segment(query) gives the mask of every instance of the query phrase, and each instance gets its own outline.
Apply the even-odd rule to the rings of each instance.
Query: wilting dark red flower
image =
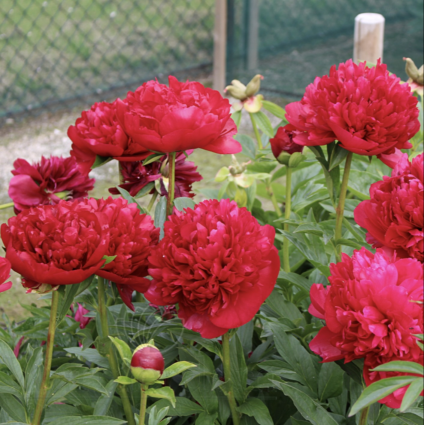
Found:
[[[116,256],[112,261],[96,271],[96,274],[115,283],[124,302],[128,307],[135,310],[130,297],[134,291],[144,293],[148,288],[151,282],[145,278],[148,274],[148,257],[152,248],[158,243],[160,230],[154,227],[152,219],[147,214],[141,214],[136,203],[130,204],[122,198],[112,198],[96,200],[92,198],[83,201],[88,211],[105,213],[109,229],[110,239],[109,245],[106,255],[111,257]]]
[[[337,139],[345,150],[367,156],[393,153],[395,148],[406,149],[412,146],[408,141],[419,131],[420,125],[418,118],[417,98],[413,96],[408,84],[400,84],[400,79],[387,71],[387,66],[379,61],[375,67],[367,67],[365,63],[355,64],[351,60],[331,68],[329,76],[316,77],[314,82],[308,86],[301,101],[288,104],[286,117],[289,122],[302,132],[294,137],[294,142],[307,146],[327,145]]]
[[[23,277],[23,285],[30,289],[38,290],[44,284],[54,286],[80,283],[97,272],[104,262],[103,257],[107,252],[109,244],[109,235],[105,217],[98,213],[90,212],[80,208],[80,201],[62,201],[55,205],[46,205],[24,210],[18,215],[9,219],[7,224],[3,224],[1,228],[1,236],[6,249],[6,257],[10,262],[13,269]]]
[[[235,202],[211,200],[198,203],[194,209],[187,209],[183,212],[175,212],[165,224],[165,235],[149,258],[150,263],[149,272],[153,279],[151,286],[145,296],[149,301],[157,305],[179,305],[178,315],[186,328],[199,332],[205,338],[214,338],[224,334],[230,329],[242,326],[253,318],[264,301],[273,290],[280,268],[280,261],[277,250],[274,246],[275,229],[269,225],[261,226],[246,208],[239,208]]]
[[[133,162],[121,162],[121,174],[124,183],[118,186],[130,192],[131,196],[135,196],[149,183],[153,181],[159,180],[160,184],[161,196],[167,196],[168,192],[169,169],[167,156],[163,156],[160,160],[144,166],[141,161]],[[174,197],[194,197],[195,195],[191,190],[194,182],[204,179],[197,171],[197,167],[192,161],[186,161],[185,153],[181,153],[176,156],[175,169],[175,190]],[[118,188],[110,188],[109,192],[113,194],[119,194]],[[188,155],[192,153],[192,150],[186,152]],[[154,189],[149,193],[154,193]]]
[[[75,314],[75,321],[79,322],[80,324],[80,329],[84,329],[88,324],[93,319],[89,317],[85,317],[86,314],[90,311],[86,309],[79,303],[78,304],[78,308]]]
[[[118,121],[125,131],[132,139],[134,144],[142,146],[147,150],[166,153],[182,151],[198,148],[222,154],[238,153],[242,150],[241,145],[232,138],[237,133],[237,128],[231,117],[229,100],[223,98],[218,91],[207,88],[197,82],[189,82],[181,83],[175,77],[169,76],[169,87],[156,81],[149,81],[145,83],[134,92],[128,92],[126,99],[122,101],[118,99]]]
[[[308,311],[315,316],[326,321],[326,325],[310,343],[311,350],[322,357],[324,362],[343,359],[347,362],[370,355],[379,356],[381,362],[395,357],[400,359],[404,358],[418,360],[422,354],[413,335],[423,333],[423,305],[419,303],[423,298],[423,264],[414,259],[399,259],[390,256],[379,248],[375,255],[363,248],[359,251],[355,251],[351,258],[344,253],[342,262],[330,265],[331,275],[329,279],[331,285],[325,288],[320,284],[314,284],[311,289],[311,305]]]
[[[371,199],[361,202],[354,211],[355,221],[368,231],[367,241],[375,247],[385,247],[396,251],[399,257],[412,257],[424,263],[424,239],[423,224],[424,220],[423,163],[423,154],[419,155],[410,162],[406,153],[402,157],[393,170],[391,177],[384,176],[382,180],[371,185],[370,190]]]
[[[134,161],[144,159],[151,153],[146,148],[135,142],[126,134],[120,125],[117,120],[116,110],[117,102],[110,103],[106,102],[95,103],[89,111],[83,111],[80,118],[77,119],[75,125],[68,128],[68,136],[73,141],[71,155],[76,158],[81,170],[87,173],[91,168],[96,160],[96,156],[107,157],[111,157],[121,161]]]
[[[23,159],[18,159],[14,162],[13,177],[10,182],[8,194],[14,203],[16,212],[40,205],[56,204],[62,199],[55,194],[61,193],[65,193],[67,197],[75,199],[86,197],[89,191],[93,189],[95,180],[90,178],[87,173],[81,173],[74,157],[69,157],[65,158],[52,156],[49,158],[42,157],[41,161],[32,165]]]
[[[296,133],[296,127],[290,124],[283,127],[279,127],[276,134],[274,138],[270,139],[271,148],[274,156],[277,160],[281,153],[285,152],[291,155],[296,152],[302,152],[304,147],[303,145],[300,145],[294,142],[293,139]]]
[[[12,281],[8,280],[10,277],[11,266],[10,262],[6,258],[0,257],[0,293],[9,290],[12,286]]]

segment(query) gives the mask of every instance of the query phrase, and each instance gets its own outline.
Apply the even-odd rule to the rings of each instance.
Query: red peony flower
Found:
[[[95,180],[89,178],[88,173],[81,173],[78,167],[77,163],[73,157],[64,158],[51,156],[50,158],[46,158],[42,157],[40,162],[30,165],[25,159],[17,159],[14,163],[13,177],[10,182],[8,194],[14,203],[16,212],[40,205],[56,204],[62,199],[55,194],[66,192],[68,197],[75,199],[86,197],[89,191],[93,189]]]
[[[167,196],[168,177],[169,175],[167,157],[165,156],[160,160],[144,166],[141,161],[135,162],[121,162],[121,171],[124,183],[118,186],[128,191],[133,197],[150,182],[160,180],[161,196]],[[190,161],[186,161],[185,153],[181,153],[176,156],[175,171],[175,192],[174,197],[188,197],[192,198],[196,195],[191,192],[191,187],[194,182],[202,180],[204,178],[197,172],[197,168],[194,163]],[[119,194],[118,188],[110,188],[109,192],[113,194]],[[192,150],[186,153],[191,154]],[[150,192],[153,193],[154,189]]]
[[[88,173],[95,161],[97,155],[103,157],[110,157],[122,161],[134,161],[144,159],[151,153],[144,147],[130,139],[119,124],[117,120],[116,109],[117,101],[111,103],[103,102],[94,104],[89,111],[83,111],[80,118],[77,119],[75,125],[68,128],[68,136],[73,141],[71,154],[77,161],[82,171]]]
[[[81,210],[79,201],[61,201],[56,205],[45,205],[25,210],[18,215],[9,219],[7,224],[3,224],[1,228],[1,236],[6,249],[6,258],[10,261],[12,268],[23,276],[23,285],[29,289],[42,290],[42,284],[54,286],[80,283],[97,272],[104,262],[103,257],[107,252],[109,241],[106,219],[102,214]]]
[[[276,230],[269,225],[261,226],[246,208],[238,208],[237,204],[228,200],[199,202],[194,209],[187,209],[183,212],[175,212],[165,224],[165,235],[149,258],[150,263],[149,272],[153,279],[151,286],[145,296],[150,302],[159,305],[179,305],[178,315],[186,328],[199,332],[203,338],[214,338],[224,334],[230,329],[242,326],[253,318],[264,301],[273,290],[280,268],[280,261],[277,249],[273,245]]]
[[[423,194],[423,154],[419,155],[410,162],[406,153],[402,158],[393,169],[391,177],[384,176],[382,180],[371,185],[370,190],[371,199],[361,202],[354,211],[355,221],[368,231],[367,241],[375,247],[383,247],[396,250],[398,257],[412,257],[424,263],[423,223],[424,219]]]
[[[78,308],[75,314],[75,321],[79,322],[80,324],[80,329],[84,329],[90,322],[93,319],[89,317],[85,317],[86,314],[90,311],[86,309],[79,303],[78,304]]]
[[[271,148],[274,156],[277,160],[281,153],[285,152],[291,155],[296,152],[302,152],[304,147],[303,145],[300,145],[294,142],[293,139],[297,133],[296,129],[293,125],[289,124],[283,127],[279,127],[276,134],[274,138],[270,139]]]
[[[380,249],[374,254],[363,248],[359,251],[354,251],[352,258],[343,253],[342,262],[330,265],[331,275],[329,279],[331,285],[325,288],[320,284],[314,284],[311,289],[311,304],[309,312],[315,316],[326,321],[326,326],[321,329],[310,344],[311,350],[322,357],[324,362],[343,359],[347,362],[370,355],[379,357],[381,362],[394,358],[418,360],[422,354],[413,334],[423,334],[423,305],[416,302],[423,300],[423,265],[415,259],[399,259],[393,258]]]
[[[404,155],[400,149],[395,148],[395,152],[390,154],[381,154],[380,153],[379,158],[382,162],[388,166],[393,169],[402,158]]]
[[[308,86],[301,101],[286,105],[287,120],[303,133],[294,136],[294,142],[306,146],[326,145],[337,139],[343,148],[351,152],[368,156],[393,153],[395,148],[406,149],[412,146],[408,141],[419,131],[420,125],[418,118],[417,98],[413,96],[408,84],[400,84],[400,79],[387,71],[387,66],[379,60],[376,66],[369,68],[365,63],[355,64],[351,60],[331,68],[329,76],[317,77],[313,83]]]
[[[12,282],[6,280],[10,279],[11,264],[10,263],[6,258],[0,257],[0,293],[9,290],[12,286]]]
[[[166,153],[181,151],[198,148],[222,154],[238,153],[242,150],[241,145],[232,138],[237,133],[237,127],[231,118],[229,101],[223,98],[219,92],[205,87],[197,82],[180,83],[175,77],[169,76],[169,87],[156,81],[150,81],[145,83],[134,92],[128,92],[125,101],[118,100],[118,120],[124,130],[132,139],[134,144],[142,146],[147,150]]]
[[[153,247],[158,243],[160,230],[154,227],[152,219],[147,214],[141,214],[136,203],[130,204],[122,198],[113,199],[111,198],[96,200],[92,198],[83,201],[81,209],[86,207],[87,211],[104,213],[107,217],[110,236],[109,245],[106,256],[116,256],[112,261],[96,271],[96,274],[115,283],[123,301],[130,309],[135,310],[131,300],[133,291],[144,293],[152,282],[145,278],[148,274],[148,257]]]

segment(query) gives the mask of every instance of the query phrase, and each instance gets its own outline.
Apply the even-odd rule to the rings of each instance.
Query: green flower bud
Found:
[[[414,82],[420,85],[424,85],[424,79],[423,74],[424,70],[424,66],[422,66],[418,69],[413,60],[409,58],[402,58],[404,59],[406,63],[405,70],[407,74],[412,80]]]
[[[261,74],[256,74],[248,84],[246,87],[245,93],[246,97],[250,97],[255,95],[259,91],[260,87],[260,81],[264,78]]]
[[[238,87],[231,85],[230,85],[225,88],[224,92],[227,93],[234,98],[241,100],[245,100],[247,97],[244,90]]]

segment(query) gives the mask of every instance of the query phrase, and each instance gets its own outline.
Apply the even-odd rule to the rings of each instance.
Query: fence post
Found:
[[[215,0],[215,14],[214,37],[214,46],[213,69],[213,88],[221,92],[224,90],[226,83],[226,59],[227,27],[227,0]]]
[[[247,61],[247,69],[249,70],[256,69],[258,65],[258,48],[259,14],[259,0],[250,0],[249,3],[248,33],[247,38],[248,38]]]
[[[371,13],[364,13],[356,16],[355,21],[354,44],[354,62],[365,61],[369,63],[375,64],[380,57],[383,61],[384,33],[385,18],[381,14]]]

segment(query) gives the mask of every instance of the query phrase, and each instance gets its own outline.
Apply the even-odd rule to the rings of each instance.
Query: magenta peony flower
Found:
[[[403,154],[401,159],[394,168],[391,177],[383,177],[383,180],[372,184],[370,190],[371,199],[361,202],[354,211],[355,221],[368,231],[367,241],[375,247],[384,247],[392,250],[396,250],[398,257],[412,257],[424,263],[423,223],[424,219],[423,196],[423,154],[419,155],[410,162],[407,154]]]
[[[40,205],[56,204],[61,200],[56,194],[66,192],[67,196],[73,199],[83,198],[87,196],[89,191],[94,188],[94,179],[90,179],[87,173],[81,173],[74,158],[70,157],[65,158],[52,156],[49,158],[42,157],[40,162],[30,165],[25,159],[18,159],[14,162],[13,177],[10,182],[8,194],[14,203],[16,212]]]
[[[241,145],[232,138],[237,133],[237,128],[231,117],[229,100],[223,98],[218,91],[207,88],[197,82],[179,82],[175,77],[169,76],[169,87],[152,80],[145,83],[134,92],[128,92],[127,97],[123,101],[118,99],[118,122],[131,138],[134,145],[141,146],[146,150],[165,153],[176,152],[198,148],[222,154],[238,153],[242,150]]]
[[[270,139],[270,141],[272,152],[275,158],[278,159],[279,155],[284,152],[291,155],[296,152],[302,153],[304,146],[296,143],[293,140],[297,133],[299,133],[293,125],[289,124],[283,127],[279,127],[276,134],[274,138]]]
[[[275,229],[269,225],[261,226],[246,208],[239,208],[235,202],[211,200],[198,203],[194,209],[187,209],[183,212],[175,212],[165,224],[165,236],[153,250],[149,259],[150,264],[149,273],[154,279],[145,297],[152,303],[158,305],[179,305],[178,315],[186,328],[199,332],[205,338],[214,338],[224,334],[230,329],[239,327],[251,320],[274,288],[280,267],[278,251],[274,246]]]
[[[79,302],[78,304],[78,308],[75,314],[75,321],[79,322],[80,324],[80,329],[84,329],[88,324],[93,319],[89,317],[85,317],[86,314],[89,313],[89,310],[85,309]]]
[[[141,161],[133,162],[121,162],[121,171],[124,184],[118,185],[129,192],[132,196],[136,196],[138,192],[149,183],[158,180],[160,181],[161,195],[167,197],[168,176],[169,172],[167,158],[165,155],[161,160],[144,166]],[[185,153],[181,153],[176,156],[175,171],[175,198],[182,197],[193,197],[196,195],[191,191],[191,187],[194,182],[204,179],[197,171],[197,167],[192,161],[186,161]],[[109,191],[112,194],[119,194],[118,188],[110,188]],[[192,153],[192,150],[186,152],[188,155]],[[154,189],[150,192],[153,193]]]
[[[294,141],[301,145],[310,146],[325,145],[337,139],[343,148],[354,153],[368,156],[393,153],[395,148],[406,149],[412,146],[408,141],[419,131],[420,125],[418,118],[417,98],[413,96],[408,84],[400,84],[400,79],[387,71],[387,66],[379,61],[375,67],[367,67],[365,63],[355,64],[351,59],[346,62],[331,68],[329,76],[317,77],[314,82],[308,86],[301,101],[289,104],[286,108],[288,121],[303,133],[296,135]]]
[[[0,293],[9,290],[12,286],[12,281],[8,280],[10,279],[11,266],[10,262],[6,258],[0,257]]]

